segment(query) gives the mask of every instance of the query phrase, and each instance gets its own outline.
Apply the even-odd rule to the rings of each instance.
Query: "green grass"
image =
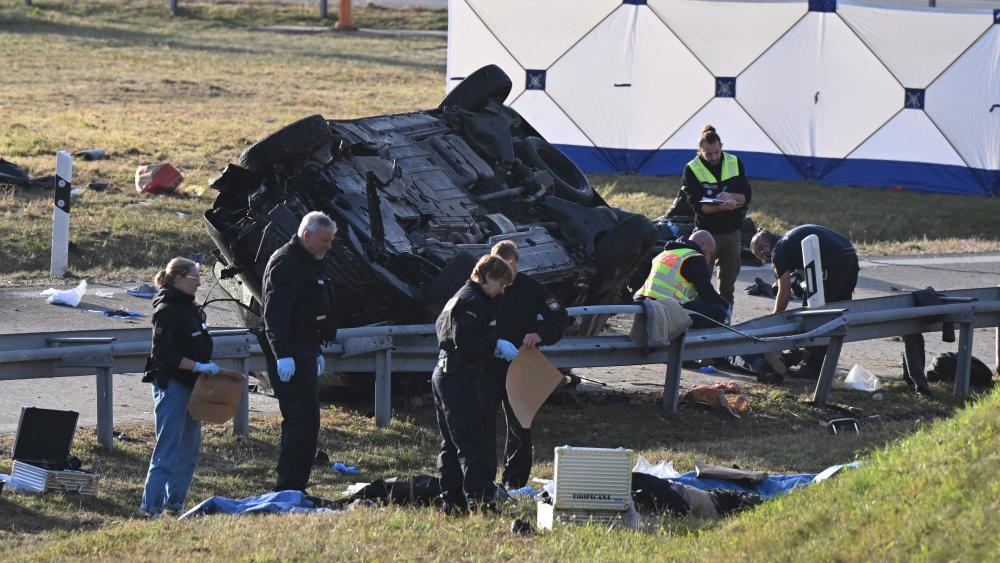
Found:
[[[183,1],[177,17],[169,17],[162,0],[37,0],[27,9],[20,0],[0,0],[0,47],[5,73],[0,105],[0,155],[39,176],[53,173],[55,151],[104,147],[110,158],[93,162],[75,161],[73,183],[84,188],[74,204],[71,232],[75,248],[70,260],[71,274],[99,281],[131,280],[152,275],[169,257],[213,250],[199,217],[214,201],[207,182],[255,140],[302,116],[319,113],[330,119],[403,112],[437,106],[444,93],[446,46],[444,39],[420,37],[379,37],[355,33],[279,34],[258,29],[269,24],[320,25],[315,5]],[[806,183],[755,181],[754,220],[777,230],[810,221],[826,224],[850,235],[865,253],[961,252],[1000,249],[1000,199],[901,193],[872,189],[832,187]],[[47,277],[51,222],[51,191],[0,186],[0,285],[26,283]],[[614,204],[656,218],[668,208],[679,183],[676,177],[593,176],[596,187]],[[446,29],[448,15],[444,11],[355,7],[355,21],[361,27]],[[186,175],[181,194],[145,198],[134,191],[134,171],[138,165],[169,161]],[[84,187],[91,181],[108,182],[112,188],[99,194]]]
[[[656,395],[610,395],[543,409],[536,423],[536,476],[552,476],[552,447],[567,444],[603,447],[628,446],[652,460],[669,459],[682,472],[699,460],[773,472],[815,472],[831,464],[862,458],[867,464],[824,485],[798,492],[724,521],[666,518],[654,519],[656,530],[639,532],[577,526],[518,540],[507,533],[512,518],[532,516],[530,503],[509,504],[501,517],[445,518],[429,509],[395,507],[357,510],[335,515],[245,517],[210,517],[189,522],[143,521],[137,508],[153,438],[150,426],[121,426],[128,438],[109,455],[99,452],[91,431],[79,431],[74,452],[101,475],[101,492],[95,497],[11,495],[0,496],[0,558],[5,560],[128,559],[383,559],[520,559],[567,560],[730,559],[779,560],[817,558],[822,560],[986,558],[997,551],[998,477],[1000,394],[994,394],[947,420],[958,403],[917,401],[897,387],[888,389],[885,401],[875,402],[858,393],[834,392],[834,399],[871,412],[890,413],[894,421],[885,426],[863,425],[861,436],[833,436],[816,423],[839,415],[837,410],[806,405],[807,384],[794,382],[785,389],[750,391],[754,413],[740,420],[687,407],[670,420],[661,418]],[[363,412],[349,406],[324,409],[320,446],[333,460],[360,466],[361,474],[347,478],[325,469],[315,470],[311,492],[333,499],[352,481],[433,471],[437,431],[431,408],[400,410],[389,429],[377,429]],[[272,482],[279,426],[275,419],[254,419],[249,439],[233,439],[229,426],[206,426],[199,468],[189,498],[189,506],[211,494],[238,497],[264,493]],[[0,438],[0,450],[10,448],[10,436]],[[939,418],[933,425],[917,424],[918,419]],[[10,460],[3,460],[0,472],[9,472]]]

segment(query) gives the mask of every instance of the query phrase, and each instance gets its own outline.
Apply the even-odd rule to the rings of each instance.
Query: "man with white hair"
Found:
[[[331,247],[337,228],[335,222],[323,213],[314,211],[304,216],[295,235],[269,258],[263,277],[263,319],[266,338],[260,338],[267,362],[269,379],[278,401],[283,420],[275,490],[299,490],[305,492],[316,452],[320,421],[317,378],[324,368],[324,359],[320,351],[322,341],[332,339],[336,330],[332,317],[332,293],[325,279],[324,257]]]

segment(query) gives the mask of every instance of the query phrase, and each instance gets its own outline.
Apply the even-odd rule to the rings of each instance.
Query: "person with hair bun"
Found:
[[[194,297],[200,285],[199,265],[186,258],[174,258],[155,277],[155,283],[160,289],[154,300],[152,347],[143,382],[151,383],[154,402],[156,441],[147,473],[141,507],[149,517],[157,517],[164,513],[176,515],[181,513],[197,462],[201,441],[201,424],[187,413],[187,404],[199,373],[218,375],[219,367],[211,361],[213,342],[207,327],[203,310],[195,304]]]
[[[735,298],[735,284],[740,268],[741,227],[752,197],[752,190],[741,161],[734,155],[723,152],[721,139],[713,125],[706,125],[700,134],[697,155],[685,166],[682,177],[682,190],[695,214],[695,227],[699,230],[706,230],[712,234],[716,243],[716,254],[714,260],[718,267],[719,293],[730,305],[730,311]]]
[[[509,265],[498,256],[486,255],[479,259],[470,277],[447,303],[436,320],[436,331],[439,344],[439,360],[432,376],[432,391],[441,441],[440,451],[437,461],[441,490],[440,507],[447,512],[495,508],[496,490],[493,480],[495,476],[495,438],[488,435],[493,426],[486,419],[492,416],[495,424],[496,406],[491,403],[494,385],[488,378],[487,364],[495,356],[510,362],[517,356],[518,349],[512,342],[498,338],[495,317],[494,299],[512,283],[514,275]]]

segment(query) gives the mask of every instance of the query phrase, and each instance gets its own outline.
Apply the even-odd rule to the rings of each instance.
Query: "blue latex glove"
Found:
[[[291,379],[295,372],[295,365],[294,358],[290,357],[277,359],[277,368],[279,380],[282,382],[287,382]]]
[[[509,362],[513,361],[518,354],[518,350],[516,346],[510,342],[504,339],[498,339],[494,354],[496,357],[501,358]]]
[[[357,467],[353,466],[347,466],[342,463],[338,462],[331,465],[330,468],[339,472],[352,474],[356,474],[358,471]]]
[[[195,362],[195,366],[191,370],[196,373],[205,373],[211,375],[217,375],[220,369],[214,362],[209,362],[205,363]]]
[[[317,378],[319,378],[325,369],[325,359],[323,355],[319,354],[316,359],[317,369]]]

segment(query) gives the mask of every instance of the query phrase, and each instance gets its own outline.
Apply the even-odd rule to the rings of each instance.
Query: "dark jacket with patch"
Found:
[[[496,311],[497,331],[498,337],[509,341],[516,346],[520,346],[527,333],[538,333],[541,338],[541,345],[551,345],[561,339],[565,330],[569,323],[569,315],[545,286],[527,274],[517,274],[512,284],[505,289],[504,293],[494,299]],[[538,315],[542,315],[542,320],[538,320]]]
[[[264,326],[268,344],[276,358],[292,357],[296,353],[317,355],[323,340],[331,340],[335,337],[336,329],[332,315],[332,288],[326,283],[323,261],[317,259],[302,246],[298,236],[293,236],[291,240],[273,253],[264,271],[262,289]]]
[[[441,352],[439,358],[444,371],[449,374],[477,375],[482,373],[488,360],[493,357],[497,341],[494,302],[485,292],[479,283],[469,279],[447,303],[436,321],[436,332]]]
[[[171,378],[192,389],[198,376],[191,371],[178,368],[182,358],[186,357],[196,362],[209,362],[212,356],[213,341],[208,331],[203,312],[194,302],[194,297],[172,287],[161,289],[153,301],[154,311],[152,318],[153,330],[150,366],[147,366],[147,376],[143,378],[144,383],[155,380],[158,385],[165,388]]]

